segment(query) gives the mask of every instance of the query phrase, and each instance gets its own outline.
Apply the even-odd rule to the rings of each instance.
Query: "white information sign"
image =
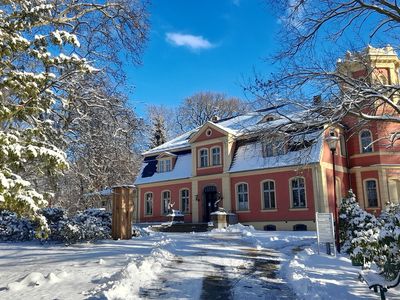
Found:
[[[317,237],[318,241],[318,254],[320,251],[320,243],[331,243],[335,246],[335,235],[333,218],[333,214],[331,213],[318,213],[317,211],[316,216]],[[336,249],[334,246],[335,252],[335,257],[336,255]]]

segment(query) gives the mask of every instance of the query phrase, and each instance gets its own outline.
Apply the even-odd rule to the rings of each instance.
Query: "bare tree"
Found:
[[[344,117],[353,116],[360,126],[366,122],[373,121],[390,124],[395,123],[400,124],[399,82],[394,79],[380,77],[381,70],[376,66],[377,55],[370,54],[375,51],[388,56],[394,55],[395,50],[388,46],[382,49],[367,47],[364,51],[363,37],[378,44],[390,42],[397,44],[399,34],[400,8],[396,1],[369,1],[309,0],[291,1],[268,1],[280,17],[281,31],[278,38],[282,46],[274,58],[280,67],[278,71],[270,77],[257,76],[255,82],[247,89],[270,105],[287,104],[294,110],[300,110],[304,112],[301,119],[289,120],[294,124],[301,124],[305,126],[320,126],[324,124],[333,125],[342,122]],[[400,128],[387,134],[388,144],[392,145],[400,138]],[[358,64],[359,75],[355,74],[347,67],[351,64]],[[358,50],[350,52],[343,58],[345,48]],[[282,117],[287,117],[287,111],[282,111]],[[317,103],[311,99],[317,94]],[[358,45],[355,40],[361,41]]]
[[[76,107],[85,102],[89,97],[76,98],[81,97],[91,84],[78,86],[88,74],[95,74],[102,70],[106,76],[113,80],[113,86],[122,79],[119,73],[122,55],[127,55],[134,63],[138,63],[147,32],[147,23],[146,2],[138,0],[93,1],[61,0],[37,0],[27,1],[12,0],[0,2],[0,33],[1,37],[0,56],[0,146],[1,150],[0,175],[0,209],[8,209],[35,218],[42,225],[38,232],[47,231],[45,218],[40,215],[39,208],[46,205],[45,190],[33,188],[42,176],[53,176],[66,169],[69,153],[64,152],[64,128],[55,122],[58,112]],[[35,174],[34,180],[29,174]],[[72,121],[80,119],[74,117]]]
[[[108,85],[106,79],[102,80],[98,78],[87,78],[81,82],[75,82],[77,86],[86,87],[85,89],[77,88],[77,95],[73,95],[78,101],[66,109],[60,109],[56,123],[63,127],[64,138],[66,142],[65,147],[70,167],[64,177],[60,177],[52,188],[56,195],[54,203],[72,210],[82,209],[90,206],[86,194],[116,185],[131,183],[139,167],[140,158],[136,144],[142,143],[140,133],[144,127],[143,120],[139,119],[127,104],[127,100],[125,96],[117,92]]]
[[[215,117],[222,119],[239,115],[247,111],[247,104],[236,98],[227,98],[224,94],[209,92],[200,92],[185,99],[181,105],[177,109],[176,121],[180,128],[181,132],[185,132],[202,125],[206,122],[211,120]]]

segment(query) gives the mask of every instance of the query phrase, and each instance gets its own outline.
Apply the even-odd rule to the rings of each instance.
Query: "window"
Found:
[[[171,160],[169,159],[167,160],[165,160],[165,172],[170,172],[171,170]]]
[[[248,200],[248,186],[246,183],[242,183],[237,185],[237,191],[238,209],[240,211],[245,211],[249,209]]]
[[[292,203],[292,208],[305,208],[306,206],[306,202],[305,187],[304,178],[300,177],[291,180]]]
[[[368,153],[373,151],[372,146],[372,135],[370,131],[368,130],[365,130],[361,131],[360,135],[361,153]]]
[[[145,193],[144,197],[145,201],[145,215],[152,215],[153,213],[153,195],[150,191],[149,193]]]
[[[345,156],[344,157],[347,155],[346,152],[347,154],[346,150],[346,146],[345,139],[343,135],[340,135],[340,140],[339,138],[340,146],[340,150],[341,156]]]
[[[171,198],[170,191],[166,191],[162,192],[162,214],[168,214],[169,210],[169,207]]]
[[[303,224],[297,224],[293,226],[293,231],[307,231],[307,225]]]
[[[268,142],[264,142],[262,146],[263,150],[263,157],[270,157],[274,156],[281,155],[285,154],[286,152],[285,146],[283,140],[278,138],[275,138]]]
[[[378,201],[377,184],[376,180],[366,180],[365,183],[365,187],[368,204],[368,207],[378,207]]]
[[[265,225],[264,227],[264,231],[276,231],[276,225],[270,224],[269,225]]]
[[[221,151],[219,147],[216,147],[211,149],[212,155],[212,165],[215,166],[220,165],[221,163],[221,153],[220,153]]]
[[[208,167],[208,149],[203,149],[201,150],[200,151],[200,167]]]
[[[272,157],[274,152],[273,151],[273,147],[272,143],[263,143],[263,157]]]
[[[188,213],[190,212],[189,199],[189,190],[187,189],[183,189],[180,194],[181,198],[181,209],[183,213]]]
[[[161,159],[159,160],[158,161],[158,172],[161,173],[166,172],[170,172],[171,170],[171,160],[169,159]]]
[[[158,167],[158,172],[160,173],[164,172],[165,168],[165,161],[163,160],[159,160],[158,163],[159,164]]]
[[[274,181],[266,181],[262,183],[263,189],[263,209],[274,209],[276,208],[275,199],[275,190]]]

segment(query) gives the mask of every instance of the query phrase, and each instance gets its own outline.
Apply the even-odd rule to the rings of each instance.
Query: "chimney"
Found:
[[[211,118],[211,120],[214,124],[215,123],[219,121],[220,120],[219,116],[215,115]]]

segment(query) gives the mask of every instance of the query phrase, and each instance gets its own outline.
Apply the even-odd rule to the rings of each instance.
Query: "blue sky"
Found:
[[[275,50],[275,35],[279,25],[262,0],[153,0],[150,6],[150,19],[151,25],[148,44],[143,55],[143,65],[138,67],[127,64],[125,70],[128,76],[128,84],[135,87],[129,94],[130,104],[136,108],[139,114],[143,114],[146,104],[159,104],[171,106],[176,105],[186,97],[200,91],[213,91],[245,99],[241,85],[243,81],[252,77],[253,69],[265,73],[272,71],[272,67],[264,59]]]

